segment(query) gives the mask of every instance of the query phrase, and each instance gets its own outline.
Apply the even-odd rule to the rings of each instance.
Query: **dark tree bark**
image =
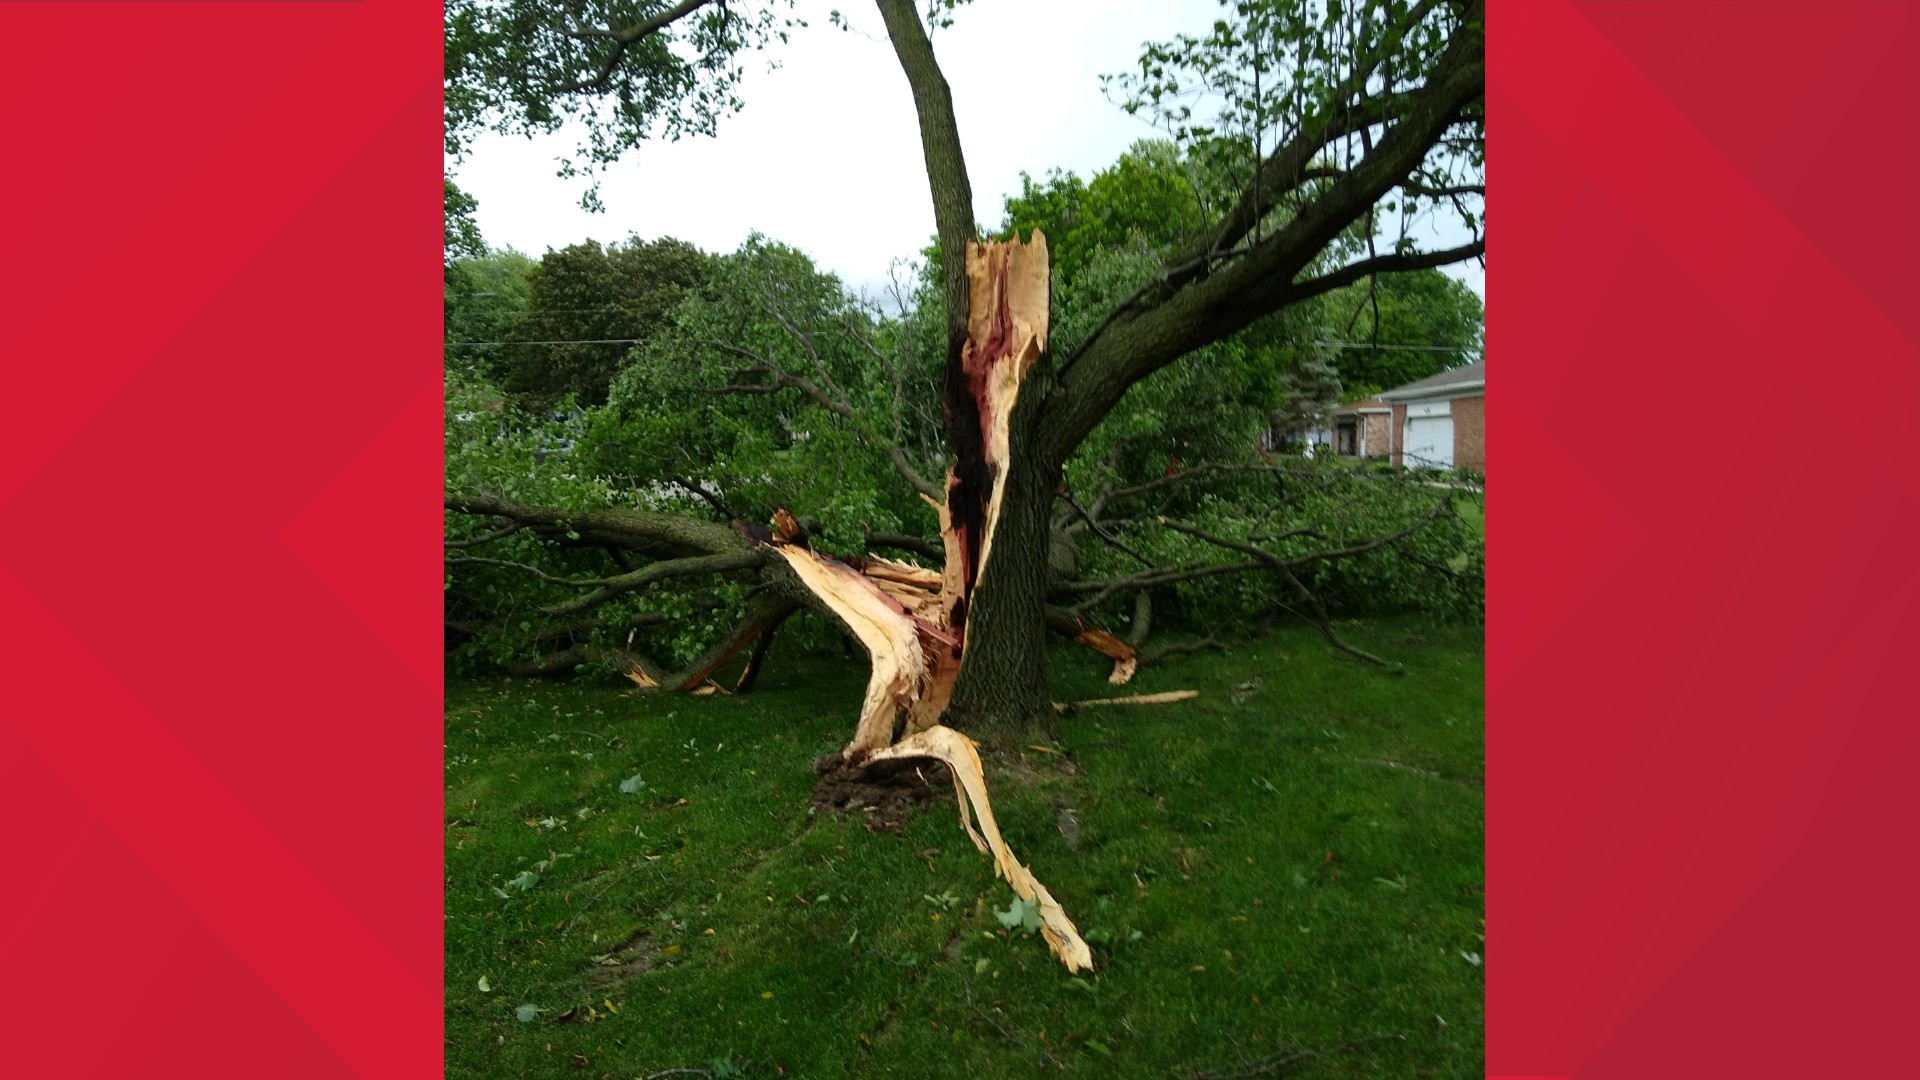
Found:
[[[947,725],[984,735],[997,742],[1049,721],[1054,716],[1047,680],[1046,656],[1048,643],[1045,610],[1051,509],[1060,471],[1022,455],[1021,422],[1039,411],[1024,400],[1015,415],[1014,467],[1007,480],[991,558],[975,590],[967,621],[968,649],[947,714]]]

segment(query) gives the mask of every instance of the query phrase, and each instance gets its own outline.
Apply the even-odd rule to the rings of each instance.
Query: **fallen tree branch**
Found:
[[[1107,681],[1114,685],[1123,685],[1131,680],[1140,663],[1136,647],[1105,630],[1090,624],[1072,611],[1047,604],[1044,610],[1048,629],[1111,659],[1114,665]]]
[[[520,531],[525,526],[516,522],[503,527],[477,536],[455,540],[446,540],[443,546],[449,548],[463,548],[474,547],[500,539]]]
[[[676,559],[654,563],[627,574],[601,580],[593,591],[582,596],[541,608],[540,613],[551,616],[562,616],[582,612],[620,596],[645,588],[654,583],[671,577],[723,573],[751,569],[760,566],[764,558],[761,552],[749,549],[736,552]]]
[[[1203,652],[1224,650],[1227,646],[1215,635],[1211,635],[1197,642],[1179,643],[1163,645],[1143,652],[1141,660],[1142,666],[1154,665],[1174,656],[1191,655]]]

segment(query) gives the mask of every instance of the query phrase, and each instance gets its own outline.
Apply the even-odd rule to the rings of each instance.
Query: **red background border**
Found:
[[[6,142],[0,259],[6,422],[0,425],[0,686],[0,807],[9,880],[0,895],[0,1072],[17,1077],[425,1077],[440,1073],[441,933],[438,226],[440,5],[376,0],[357,4],[0,4],[0,128]]]
[[[0,426],[0,794],[10,881],[0,892],[2,1070],[13,1076],[422,1077],[440,1072],[441,888],[438,602],[438,5],[372,0],[363,4],[0,5],[0,113],[9,146],[0,263],[6,422]],[[1907,3],[1643,3],[1495,0],[1490,29],[1495,474],[1489,624],[1489,1071],[1500,1076],[1898,1075],[1911,1069],[1903,989],[1920,953],[1913,923],[1913,707],[1903,676],[1916,595],[1908,408],[1916,389],[1915,175],[1920,12]]]
[[[1908,3],[1637,3],[1506,0],[1489,13],[1489,82],[1492,270],[1488,292],[1496,487],[1489,519],[1489,1072],[1603,1078],[1909,1075],[1914,1069],[1901,1014],[1920,943],[1913,924],[1914,706],[1904,680],[1916,595],[1911,405],[1916,396],[1915,210],[1920,8]]]

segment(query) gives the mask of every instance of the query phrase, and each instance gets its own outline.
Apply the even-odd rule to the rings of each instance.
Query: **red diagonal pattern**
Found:
[[[1827,1075],[1820,1052],[1849,1037],[1843,1060],[1859,1072],[1908,1058],[1889,1038],[1834,1028],[1845,1016],[1880,1017],[1888,984],[1794,937],[1844,918],[1840,881],[1809,877],[1834,848],[1902,845],[1891,822],[1916,816],[1913,798],[1888,796],[1876,771],[1908,744],[1910,705],[1891,708],[1887,689],[1920,580],[1903,539],[1918,485],[1903,464],[1904,425],[1863,422],[1862,396],[1898,409],[1920,382],[1913,341],[1856,282],[1872,280],[1883,295],[1911,294],[1914,274],[1900,249],[1851,243],[1826,251],[1831,225],[1804,228],[1793,211],[1845,191],[1839,176],[1796,164],[1744,169],[1807,150],[1797,94],[1877,125],[1876,181],[1895,189],[1912,176],[1916,131],[1886,124],[1911,103],[1838,97],[1885,79],[1843,67],[1915,49],[1903,5],[1856,4],[1832,17],[1765,4],[1593,4],[1497,3],[1490,22],[1490,117],[1497,196],[1492,344],[1505,390],[1497,420],[1502,512],[1534,523],[1564,519],[1603,491],[1645,543],[1611,562],[1506,538],[1494,518],[1489,644],[1489,1065],[1492,1073],[1549,1072],[1587,1078]],[[1918,941],[1910,925],[1881,923],[1870,934],[1891,957],[1911,957]],[[1691,91],[1671,98],[1647,73],[1660,70]],[[1881,818],[1860,811],[1862,790],[1875,790]],[[1841,938],[1858,945],[1870,931],[1852,924]],[[1582,598],[1550,614],[1541,599]],[[1901,868],[1890,887],[1909,890],[1913,874]],[[1743,86],[1769,83],[1735,107]],[[1638,50],[1623,52],[1595,21]]]
[[[412,1035],[437,1022],[438,997],[395,961],[264,828],[61,631],[11,580],[0,576],[0,602],[13,616],[11,651],[24,670],[68,688],[68,708],[98,724],[110,725],[114,737],[102,740],[88,724],[52,723],[38,710],[14,714],[14,731],[135,851],[279,994],[365,1077],[419,1077],[437,1066],[430,1054],[395,1055],[393,1048],[420,1041]]]
[[[440,909],[437,512],[437,353],[438,5],[374,0],[356,4],[0,5],[0,117],[9,129],[8,229],[0,231],[0,282],[10,316],[0,324],[11,408],[0,439],[0,611],[9,698],[0,728],[0,804],[23,829],[59,839],[18,845],[35,885],[5,898],[0,964],[7,972],[8,1076],[413,1077],[439,1072]],[[280,543],[286,533],[325,584]]]
[[[391,535],[425,533],[439,528],[443,512],[433,492],[422,492],[417,475],[419,432],[437,430],[441,416],[442,384],[437,378],[423,386],[278,533],[278,538],[411,673],[430,694],[439,692],[442,682],[442,643],[437,637],[420,633],[420,604],[396,609],[393,598],[423,592],[413,564],[387,560]]]
[[[419,42],[426,5],[388,1],[360,3],[211,6],[155,5],[157,12],[126,11],[131,24],[107,34],[85,8],[47,14],[42,31],[14,37],[15,50],[50,55],[70,70],[80,59],[48,47],[49,40],[109,44],[105,57],[86,59],[85,68],[131,67],[127,82],[89,88],[61,117],[91,137],[63,140],[75,166],[50,192],[31,184],[14,200],[37,209],[14,257],[24,319],[9,321],[4,345],[20,357],[89,356],[87,364],[21,364],[11,391],[40,406],[17,418],[15,451],[0,459],[0,499],[8,495],[192,313],[412,95],[431,86],[432,72],[417,58],[395,63],[380,52],[404,49],[410,31]],[[192,118],[185,147],[174,141],[176,112]],[[120,142],[130,129],[147,131],[129,146]],[[71,77],[40,84],[73,89]]]

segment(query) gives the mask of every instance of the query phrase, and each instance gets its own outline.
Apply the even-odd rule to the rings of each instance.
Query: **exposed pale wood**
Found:
[[[1011,461],[1009,441],[1010,421],[1025,375],[1047,348],[1050,293],[1047,240],[1042,230],[1034,229],[1028,241],[968,245],[967,271],[971,288],[967,345],[962,360],[970,381],[980,378],[981,419],[987,461],[994,473],[978,562],[971,575],[976,583],[988,560]]]
[[[1042,922],[1041,932],[1055,956],[1072,972],[1092,968],[1091,951],[1055,897],[1012,854],[998,830],[986,792],[982,765],[973,741],[951,728],[937,726],[910,736],[872,756],[873,761],[913,757],[931,757],[945,762],[966,797],[961,804],[962,823],[972,838],[994,856],[996,872],[1005,878],[1018,896],[1036,905]],[[979,823],[978,833],[966,816],[968,802]]]
[[[1085,700],[1071,703],[1055,703],[1055,711],[1064,715],[1069,714],[1081,708],[1097,706],[1165,704],[1194,699],[1200,695],[1197,690],[1182,690],[1109,698]]]
[[[801,581],[847,625],[871,656],[872,670],[856,733],[843,752],[849,760],[860,760],[891,742],[898,715],[919,699],[926,685],[926,665],[915,622],[900,605],[881,592],[877,584],[844,564],[795,545],[775,545],[775,552],[787,561]]]

